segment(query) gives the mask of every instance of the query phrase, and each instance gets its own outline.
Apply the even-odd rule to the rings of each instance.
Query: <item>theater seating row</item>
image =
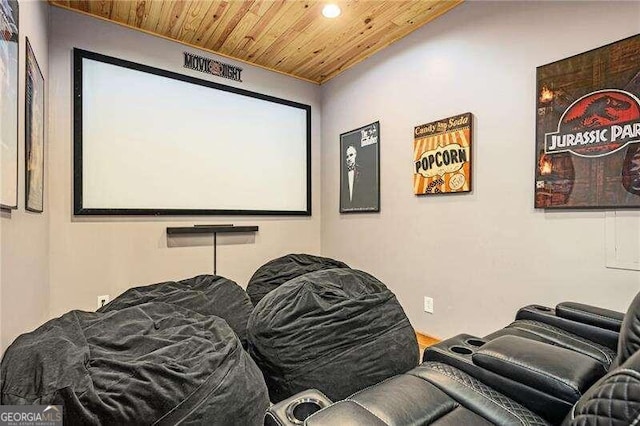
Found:
[[[411,369],[418,364],[418,347],[414,331],[394,294],[376,278],[332,259],[302,254],[292,254],[271,261],[259,268],[249,282],[246,292],[234,282],[220,276],[204,275],[176,282],[171,281],[131,288],[95,312],[73,311],[51,320],[32,332],[19,336],[5,352],[0,368],[0,404],[20,405],[31,404],[62,405],[65,425],[199,424],[204,425],[262,425],[270,402],[278,402],[310,387],[318,388],[333,400],[343,399],[356,391]],[[379,359],[381,351],[389,356]]]
[[[401,426],[406,425],[476,425],[488,424],[511,425],[638,425],[640,419],[640,294],[631,303],[626,314],[575,303],[561,303],[555,309],[533,305],[520,309],[514,322],[503,329],[482,338],[465,334],[455,336],[425,350],[422,364],[403,374],[397,375],[334,403],[329,402],[314,391],[304,392],[269,408],[265,424],[274,425],[304,424],[310,426],[341,425]]]
[[[564,303],[553,309],[533,305],[520,309],[513,324],[484,337],[461,334],[425,350],[420,366],[415,333],[393,293],[375,277],[332,259],[294,253],[268,262],[256,271],[246,290],[226,278],[209,275],[129,289],[97,312],[72,311],[16,339],[5,353],[0,368],[0,404],[62,404],[65,424],[158,424],[246,425],[289,426],[362,425],[573,424],[578,425],[639,424],[640,415],[640,295],[634,299],[626,315],[584,305]]]

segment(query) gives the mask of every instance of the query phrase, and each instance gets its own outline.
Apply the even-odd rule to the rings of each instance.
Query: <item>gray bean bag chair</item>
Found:
[[[149,302],[163,302],[186,308],[207,316],[217,316],[224,319],[239,337],[244,347],[246,348],[246,327],[249,316],[254,308],[245,290],[234,282],[224,277],[211,275],[201,275],[176,282],[172,281],[137,287],[129,289],[98,310],[98,312],[108,312]]]
[[[271,260],[259,268],[250,279],[247,288],[247,292],[254,306],[268,293],[288,281],[306,273],[320,270],[338,268],[349,268],[349,266],[342,262],[334,259],[306,254],[290,254]]]
[[[396,297],[385,285],[372,276],[362,271],[342,268],[311,272],[291,280],[270,292],[258,303],[249,319],[248,328],[249,352],[263,372],[272,403],[279,402],[305,389],[316,388],[333,400],[340,400],[361,389],[379,382],[391,376],[406,372],[418,364],[419,351],[415,333]]]
[[[264,414],[269,405],[267,391],[261,372],[241,346],[239,339],[223,319],[212,316],[204,316],[179,306],[162,303],[149,303],[106,313],[72,311],[48,322],[32,332],[19,336],[7,349],[1,362],[0,403],[14,405],[34,404],[63,405],[63,420],[66,425],[211,425],[262,425]]]

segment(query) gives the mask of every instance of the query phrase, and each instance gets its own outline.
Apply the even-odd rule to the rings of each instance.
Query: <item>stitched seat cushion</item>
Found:
[[[437,362],[426,362],[405,374],[396,376],[358,392],[339,402],[314,414],[306,420],[306,426],[355,425],[395,426],[406,425],[436,425],[440,426],[501,424],[506,425],[549,425],[544,419],[502,394],[490,388],[471,376],[451,366]]]
[[[563,426],[606,425],[617,426],[638,425],[640,421],[640,351],[637,351],[620,366],[595,383],[574,406],[572,410],[563,423]]]

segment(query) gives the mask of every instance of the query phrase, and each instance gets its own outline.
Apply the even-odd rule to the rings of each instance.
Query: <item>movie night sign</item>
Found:
[[[190,69],[235,81],[242,82],[241,75],[243,68],[238,67],[186,52],[183,52],[184,56],[184,67]]]

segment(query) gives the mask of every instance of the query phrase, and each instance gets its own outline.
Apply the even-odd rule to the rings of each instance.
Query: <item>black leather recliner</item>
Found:
[[[581,351],[569,345],[551,344],[543,339],[512,333],[492,334],[492,340],[461,334],[426,349],[421,366],[356,393],[349,397],[311,415],[304,423],[310,426],[339,425],[401,425],[518,424],[525,425],[558,424],[568,425],[635,424],[640,420],[640,295],[635,298],[623,320],[617,328],[617,355],[609,363],[605,363],[591,351]],[[581,324],[597,327],[594,320],[588,318]],[[289,425],[286,420],[270,424]],[[579,317],[569,321],[581,323]],[[304,400],[304,394],[297,399]]]
[[[607,369],[619,365],[621,361],[615,359],[618,355],[620,339],[627,340],[629,336],[621,337],[621,330],[623,326],[623,322],[627,317],[631,321],[640,321],[640,292],[634,299],[625,314],[593,306],[570,302],[565,302],[557,305],[555,309],[537,305],[529,305],[519,310],[515,321],[504,328],[488,335],[484,339],[489,340],[506,335],[512,335],[524,337],[558,346],[582,353],[602,363]],[[628,340],[625,346],[627,354],[635,352],[640,345],[640,341],[634,345]]]
[[[593,383],[607,372],[623,363],[640,348],[640,294],[633,301],[620,327],[616,355],[609,363],[605,363],[591,352],[576,350],[575,346],[535,339],[526,333],[513,333],[513,329],[504,329],[490,335],[484,339],[462,334],[446,340],[426,349],[423,356],[423,361],[433,361],[445,363],[461,370],[508,396],[534,412],[538,413],[549,422],[556,424],[560,422],[579,398],[586,392]],[[568,336],[564,343],[570,342]]]
[[[386,426],[421,425],[433,424],[438,425],[545,425],[552,424],[536,413],[471,376],[449,365],[437,362],[426,362],[405,374],[393,377],[381,383],[366,389],[313,414],[303,422],[308,426],[349,425]],[[637,352],[623,363],[598,381],[578,400],[561,424],[565,426],[604,425],[636,425],[640,419],[640,352]]]

